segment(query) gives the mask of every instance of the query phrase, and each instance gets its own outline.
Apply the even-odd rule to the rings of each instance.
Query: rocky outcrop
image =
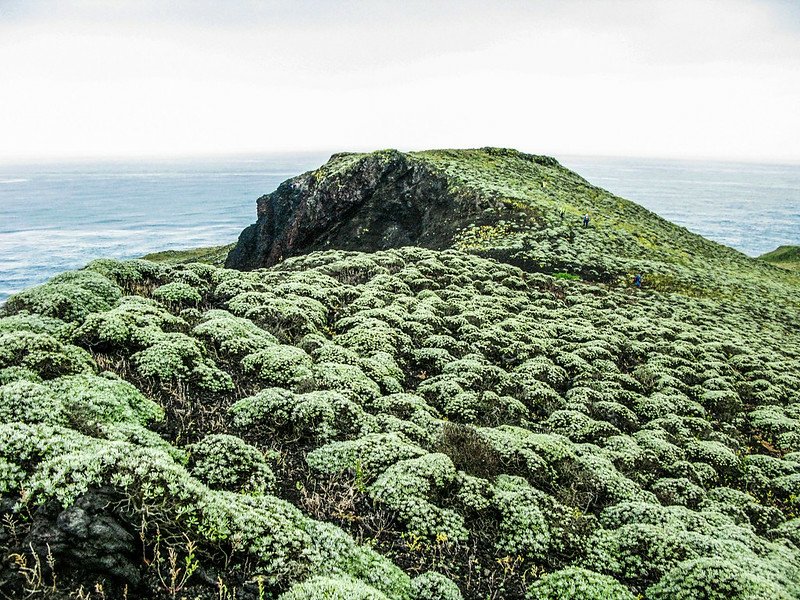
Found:
[[[720,270],[748,271],[754,266],[772,272],[766,265],[674,225],[642,207],[592,185],[550,157],[527,154],[513,149],[492,148],[435,150],[403,153],[391,149],[367,154],[336,154],[322,167],[284,182],[277,190],[258,199],[258,221],[246,229],[224,263],[227,267],[243,270],[269,267],[285,259],[318,250],[376,251],[405,246],[416,246],[436,250],[451,248],[514,265],[528,272],[538,272],[606,284],[629,285],[635,273],[647,273],[648,284],[664,291],[685,290],[696,286],[696,272],[709,273],[709,263],[720,263]],[[714,289],[714,293],[739,294],[750,288],[732,289],[729,279],[704,277],[703,292]],[[591,215],[590,225],[584,226],[583,216]]]
[[[226,267],[244,270],[270,266],[286,258],[314,250],[333,249],[372,251],[409,245],[440,249],[451,246],[456,232],[485,208],[487,200],[474,193],[461,193],[451,187],[448,177],[427,163],[394,149],[365,155],[335,154],[324,167],[287,180],[274,192],[257,200],[257,222],[244,230],[226,261]]]
[[[0,528],[0,547],[9,548],[9,554],[30,565],[38,564],[36,575],[42,577],[42,585],[56,580],[50,570],[54,565],[72,581],[86,581],[87,585],[102,580],[113,582],[120,588],[136,589],[142,581],[136,555],[141,547],[141,542],[132,527],[112,509],[120,504],[121,496],[116,491],[108,489],[95,489],[88,492],[64,509],[58,501],[52,500],[37,507],[29,516],[29,522],[13,530],[14,535],[10,537],[6,528]],[[0,590],[5,584],[9,589],[20,582],[13,572],[0,568]],[[0,515],[12,523],[13,505],[3,506],[0,502]]]

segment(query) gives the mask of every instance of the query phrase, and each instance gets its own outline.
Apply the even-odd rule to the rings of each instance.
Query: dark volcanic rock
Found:
[[[44,565],[49,552],[60,569],[67,568],[74,574],[85,573],[94,577],[103,576],[136,587],[140,582],[140,575],[135,556],[139,549],[137,537],[122,520],[113,514],[109,507],[120,500],[118,495],[109,491],[96,490],[87,492],[68,508],[63,509],[58,502],[52,501],[42,505],[34,514],[30,530],[19,550],[23,552],[33,550],[41,557]]]
[[[457,193],[450,188],[447,177],[422,161],[394,149],[365,155],[336,154],[321,168],[286,181],[274,192],[257,199],[258,221],[243,231],[236,246],[227,257],[226,267],[246,270],[270,266],[286,258],[314,250],[331,249],[370,251],[410,245],[441,249],[451,246],[456,231],[479,214],[487,205],[473,193]]]

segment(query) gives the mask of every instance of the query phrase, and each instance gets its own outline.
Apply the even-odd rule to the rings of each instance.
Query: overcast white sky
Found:
[[[508,146],[536,153],[731,159],[800,162],[800,0],[496,0],[428,1],[180,0],[0,0],[0,160],[54,157],[151,156],[301,150]]]

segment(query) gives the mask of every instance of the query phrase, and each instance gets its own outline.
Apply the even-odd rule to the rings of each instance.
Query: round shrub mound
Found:
[[[262,452],[235,436],[224,434],[213,434],[205,437],[199,442],[191,445],[187,448],[190,453],[190,472],[211,488],[246,493],[263,493],[273,489],[275,477]]]
[[[412,580],[412,596],[414,600],[462,600],[462,595],[459,589],[453,581],[441,574],[434,571],[428,571],[418,576]]]
[[[647,600],[789,600],[798,596],[789,593],[781,586],[749,571],[747,564],[740,565],[715,558],[701,558],[683,562],[664,575],[658,583],[647,589]]]
[[[260,379],[266,385],[290,387],[310,378],[312,374],[311,368],[312,359],[306,352],[293,346],[276,344],[265,349],[246,355],[242,361],[242,367],[246,373],[251,373]]]
[[[619,582],[612,577],[578,567],[571,567],[546,575],[531,585],[527,594],[527,600],[636,600],[635,596]]]
[[[202,296],[196,288],[186,283],[176,282],[171,282],[158,287],[152,293],[153,298],[160,300],[169,304],[190,306],[199,304],[202,300]]]
[[[278,600],[392,600],[386,595],[362,582],[349,577],[315,577],[294,586],[287,592],[280,596]]]

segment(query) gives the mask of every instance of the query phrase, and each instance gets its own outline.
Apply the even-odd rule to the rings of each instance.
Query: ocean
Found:
[[[275,189],[285,179],[318,166],[328,158],[321,154],[286,154],[264,156],[148,161],[117,161],[0,165],[0,302],[18,290],[43,282],[59,272],[80,267],[96,257],[132,258],[156,251],[233,243],[243,228],[256,220],[255,199]],[[558,157],[561,162],[596,185],[635,202],[692,231],[756,257],[783,244],[800,244],[800,166],[585,157]]]

